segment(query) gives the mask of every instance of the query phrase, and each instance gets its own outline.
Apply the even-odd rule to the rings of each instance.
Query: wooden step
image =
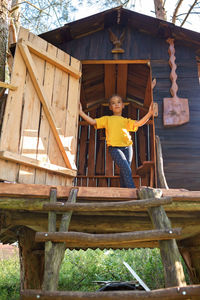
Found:
[[[100,211],[98,212],[105,211],[134,211],[141,210],[141,208],[154,207],[155,207],[172,203],[172,199],[169,197],[164,197],[158,199],[154,198],[142,200],[133,200],[121,202],[115,202],[87,203],[67,203],[61,202],[53,204],[47,203],[49,204],[44,204],[42,210],[62,212],[71,211],[75,212],[86,211],[95,212]]]
[[[101,247],[108,248],[114,246],[120,245],[120,248],[134,247],[134,243],[141,241],[153,241],[174,239],[179,237],[181,233],[181,228],[176,228],[172,229],[157,229],[144,231],[126,232],[122,233],[104,234],[92,234],[80,232],[37,232],[35,236],[35,242],[44,242],[51,241],[57,243],[66,242],[70,247],[96,248]]]
[[[199,300],[200,290],[200,285],[187,285],[189,286],[177,287],[173,287],[160,289],[149,291],[141,291],[137,290],[133,291],[122,291],[86,292],[57,291],[51,291],[31,290],[27,290],[21,291],[21,300],[36,300],[34,299],[47,300],[53,299],[62,300],[87,300],[91,299],[96,300],[135,300],[154,299],[161,300],[159,299],[166,300],[176,300],[180,299],[184,300],[188,299],[195,300]]]

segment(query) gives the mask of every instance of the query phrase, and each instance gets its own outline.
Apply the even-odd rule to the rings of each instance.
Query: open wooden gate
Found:
[[[16,90],[9,90],[2,128],[0,144],[0,180],[14,181],[22,183],[35,183],[63,185],[72,185],[72,180],[76,175],[75,155],[76,155],[78,116],[78,109],[80,89],[81,65],[79,61],[42,39],[23,28],[21,28],[16,46],[11,80],[11,84],[15,86]]]

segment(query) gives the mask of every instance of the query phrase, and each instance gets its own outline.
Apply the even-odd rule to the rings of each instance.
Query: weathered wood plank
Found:
[[[69,169],[65,167],[62,167],[59,165],[52,164],[47,162],[47,163],[40,161],[36,159],[31,158],[18,154],[7,151],[0,151],[0,158],[8,161],[12,161],[17,163],[31,167],[45,170],[49,172],[58,173],[56,174],[66,175],[74,177],[76,176],[76,171]]]
[[[57,57],[56,56],[46,52],[46,51],[39,49],[41,48],[36,47],[36,45],[24,40],[19,40],[19,42],[26,44],[32,53],[33,53],[40,57],[44,60],[52,64],[63,71],[78,79],[81,77],[81,73],[80,70],[72,66],[65,62],[65,63]],[[54,48],[56,49],[55,46]]]
[[[58,146],[55,140],[50,140],[50,135],[51,129],[43,107],[42,103],[40,103],[40,99],[38,99],[40,106],[40,126],[38,129],[38,138],[37,159],[46,163],[54,162],[52,163],[57,164],[57,163],[49,157],[49,147],[52,147],[59,157],[61,157],[59,149],[58,151]],[[44,75],[42,81],[42,88],[43,87],[48,105],[52,108],[51,104],[52,102],[52,93],[54,86],[55,66],[33,53],[31,53],[31,57],[33,54],[35,58],[40,59],[44,64]],[[36,170],[35,179],[35,184],[48,184],[48,178],[49,176],[55,178],[59,177],[59,175],[52,174],[52,173],[48,176],[49,172],[40,171]],[[56,56],[57,50],[54,46],[48,43],[46,46],[45,51],[48,54]],[[66,166],[66,164],[60,164],[61,167]],[[57,117],[55,113],[54,115],[57,123]],[[34,46],[38,48],[37,45]],[[56,181],[53,183],[56,184]],[[49,183],[52,184],[53,182]]]
[[[30,76],[29,72],[27,72],[25,82],[23,100],[24,98],[21,130],[20,151],[20,155],[26,156],[32,159],[36,159],[38,150],[38,133],[40,121],[40,101]],[[33,166],[29,166],[22,164],[19,168],[19,172],[18,181],[21,183],[35,183],[35,175],[36,171]],[[38,80],[43,81],[44,73],[45,62],[41,59],[34,55],[31,55],[37,69],[38,75]],[[37,36],[29,32],[28,39],[30,41],[42,49],[46,49],[48,43],[44,40],[42,40]],[[41,170],[38,172],[42,172]]]
[[[78,125],[79,112],[80,92],[80,84],[79,80],[69,75],[68,92],[66,106],[67,106],[65,118],[66,122],[65,121],[64,136],[64,146],[67,151],[68,149],[68,154],[73,166],[76,168],[75,162],[76,158],[77,143]],[[70,65],[76,69],[80,71],[81,67],[80,61],[70,56],[69,61],[70,59]]]
[[[11,78],[11,84],[18,86],[18,89],[15,91],[10,91],[7,98],[1,135],[0,145],[0,149],[3,151],[7,150],[17,153],[19,152],[20,134],[22,109],[24,86],[26,75],[26,67],[22,57],[18,45],[16,48],[14,61]],[[5,180],[12,181],[16,181],[18,173],[19,166],[14,163],[10,162],[6,162],[5,160],[0,160],[0,179]],[[19,34],[21,36],[24,38],[28,38],[28,31],[21,28]],[[15,99],[19,99],[16,102]],[[12,133],[15,132],[15,134]]]
[[[77,197],[81,199],[81,198],[88,199],[105,200],[103,199],[112,200],[118,200],[122,201],[125,200],[138,199],[137,193],[137,189],[119,188],[110,188],[98,187],[78,187],[79,189]],[[4,183],[0,182],[0,196],[14,196],[19,197],[24,196],[35,197],[48,198],[52,186],[44,185],[24,184],[20,184]],[[187,204],[189,209],[189,202],[196,203],[197,207],[200,200],[200,191],[190,191],[182,189],[161,189],[164,197],[171,197],[174,202],[184,202],[183,206]],[[58,198],[68,197],[71,187],[58,186],[57,189],[58,194],[57,195]],[[170,204],[174,206],[174,203]]]
[[[19,47],[21,52],[24,59],[30,75],[41,102],[47,118],[51,127],[52,131],[57,142],[62,155],[64,160],[66,163],[67,167],[71,168],[72,169],[76,169],[76,168],[72,160],[68,157],[67,153],[64,148],[60,138],[57,131],[56,123],[54,117],[54,115],[51,108],[48,104],[47,99],[40,82],[39,82],[35,65],[28,50],[27,46],[20,44],[19,43]]]
[[[176,300],[181,299],[185,300],[189,298],[193,300],[198,300],[200,292],[200,285],[189,285],[185,287],[177,287],[161,289],[153,290],[148,292],[146,291],[113,291],[105,292],[107,291],[101,292],[66,292],[68,291],[63,292],[59,291],[53,292],[46,292],[39,290],[29,290],[21,291],[21,300],[35,300],[37,297],[42,300],[54,299],[61,300],[86,300],[90,299],[103,300],[136,300],[149,299]]]

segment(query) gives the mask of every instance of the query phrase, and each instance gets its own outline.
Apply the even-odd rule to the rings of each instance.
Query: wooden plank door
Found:
[[[16,46],[13,69],[11,79],[11,83],[18,87],[16,91],[9,91],[4,117],[1,134],[0,147],[0,179],[3,180],[27,183],[34,183],[60,185],[71,185],[73,178],[77,175],[75,161],[77,140],[78,122],[78,108],[80,96],[80,92],[81,62],[25,29],[21,28]]]

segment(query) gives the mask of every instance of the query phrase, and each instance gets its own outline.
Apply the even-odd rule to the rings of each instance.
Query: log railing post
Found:
[[[43,291],[56,291],[57,289],[59,277],[59,272],[62,261],[63,260],[66,247],[66,243],[53,243],[50,241],[45,243],[45,263],[44,278],[42,287]],[[72,214],[72,210],[63,214],[61,221],[59,230],[60,232],[64,232],[68,231],[69,226]],[[48,227],[50,232],[52,232],[56,230],[56,216],[55,218],[56,213],[50,211],[49,216],[49,225]],[[78,190],[79,189],[72,189],[70,192],[67,203],[72,203],[76,202],[76,198]],[[52,204],[56,202],[56,190],[51,190],[50,201],[51,205]]]
[[[159,245],[163,264],[164,268],[165,287],[182,286],[186,286],[185,278],[178,248],[177,244],[175,239],[165,241],[159,241]],[[165,211],[162,206],[157,206],[159,207],[154,207],[148,208],[148,213],[151,219],[153,225],[155,229],[171,229],[171,223]],[[159,189],[155,189],[147,187],[143,187],[138,190],[138,194],[140,199],[156,198],[160,198],[162,195],[162,191]]]

